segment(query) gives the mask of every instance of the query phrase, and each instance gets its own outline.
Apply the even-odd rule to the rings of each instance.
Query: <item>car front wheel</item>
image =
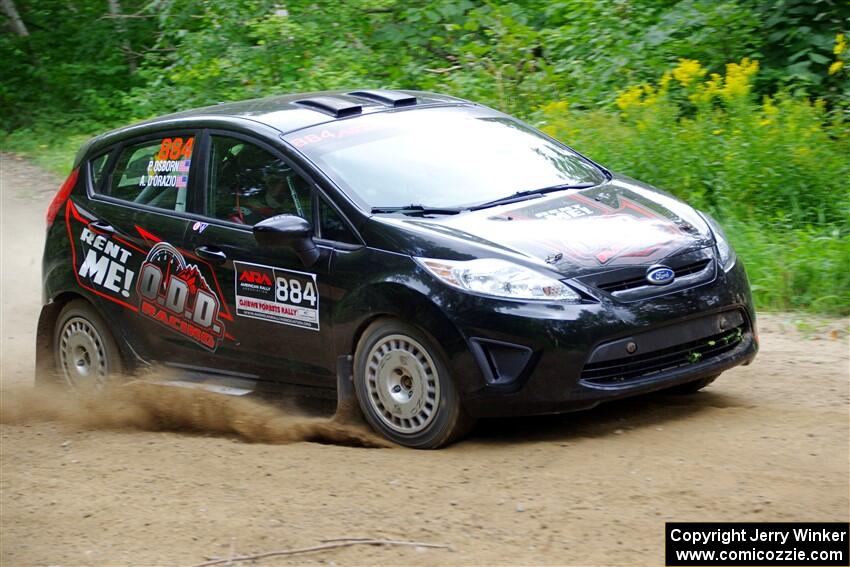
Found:
[[[427,334],[412,326],[395,320],[382,319],[367,327],[357,347],[355,357],[355,390],[364,416],[373,428],[395,443],[414,448],[436,448],[449,443],[467,432],[474,421],[463,411],[457,390],[451,377],[442,351]]]
[[[59,383],[81,392],[99,391],[106,387],[109,378],[121,373],[122,368],[120,352],[106,324],[90,304],[82,300],[73,300],[63,307],[57,320],[54,335],[54,354]]]

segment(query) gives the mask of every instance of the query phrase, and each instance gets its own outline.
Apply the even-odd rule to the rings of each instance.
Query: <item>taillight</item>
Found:
[[[61,208],[67,200],[77,181],[79,169],[74,169],[70,174],[58,191],[47,209],[46,218],[47,227],[49,230]]]

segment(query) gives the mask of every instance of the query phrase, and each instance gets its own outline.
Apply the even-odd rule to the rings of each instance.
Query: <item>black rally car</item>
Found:
[[[744,269],[715,221],[664,192],[610,171],[512,117],[469,101],[427,92],[370,90],[292,95],[221,105],[166,116],[98,136],[80,150],[72,172],[50,206],[43,269],[44,306],[38,326],[39,376],[53,375],[75,388],[98,387],[112,374],[155,363],[173,368],[176,383],[204,383],[238,394],[291,383],[338,390],[341,397],[353,389],[367,422],[390,439],[412,447],[437,447],[459,436],[476,417],[560,412],[591,407],[604,401],[665,388],[696,391],[733,366],[751,362],[757,350],[754,312]]]

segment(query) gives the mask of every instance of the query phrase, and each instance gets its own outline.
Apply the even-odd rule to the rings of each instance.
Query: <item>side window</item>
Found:
[[[351,244],[360,244],[356,238],[339,215],[324,199],[319,199],[319,221],[321,229],[321,238]]]
[[[105,167],[111,152],[108,152],[96,157],[90,161],[91,175],[92,185],[95,189],[99,188],[101,182],[105,173]]]
[[[103,187],[102,194],[126,201],[154,207],[182,212],[186,211],[190,171],[194,141],[194,137],[166,137],[128,146],[121,151],[108,181]]]
[[[309,183],[292,169],[286,162],[257,146],[239,139],[222,136],[212,136],[210,155],[209,188],[207,203],[207,214],[212,217],[248,225],[253,225],[267,218],[284,213],[298,215],[312,222],[312,191]]]

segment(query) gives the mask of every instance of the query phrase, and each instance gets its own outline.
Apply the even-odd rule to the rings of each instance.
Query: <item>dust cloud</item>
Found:
[[[276,407],[253,400],[201,390],[161,385],[151,381],[136,380],[98,393],[84,395],[59,387],[20,388],[5,390],[0,395],[0,423],[13,424],[54,421],[72,424],[87,429],[135,429],[149,431],[187,431],[237,437],[247,442],[283,444],[305,441],[361,447],[391,447],[390,443],[363,427],[339,420],[308,417],[285,412]]]

